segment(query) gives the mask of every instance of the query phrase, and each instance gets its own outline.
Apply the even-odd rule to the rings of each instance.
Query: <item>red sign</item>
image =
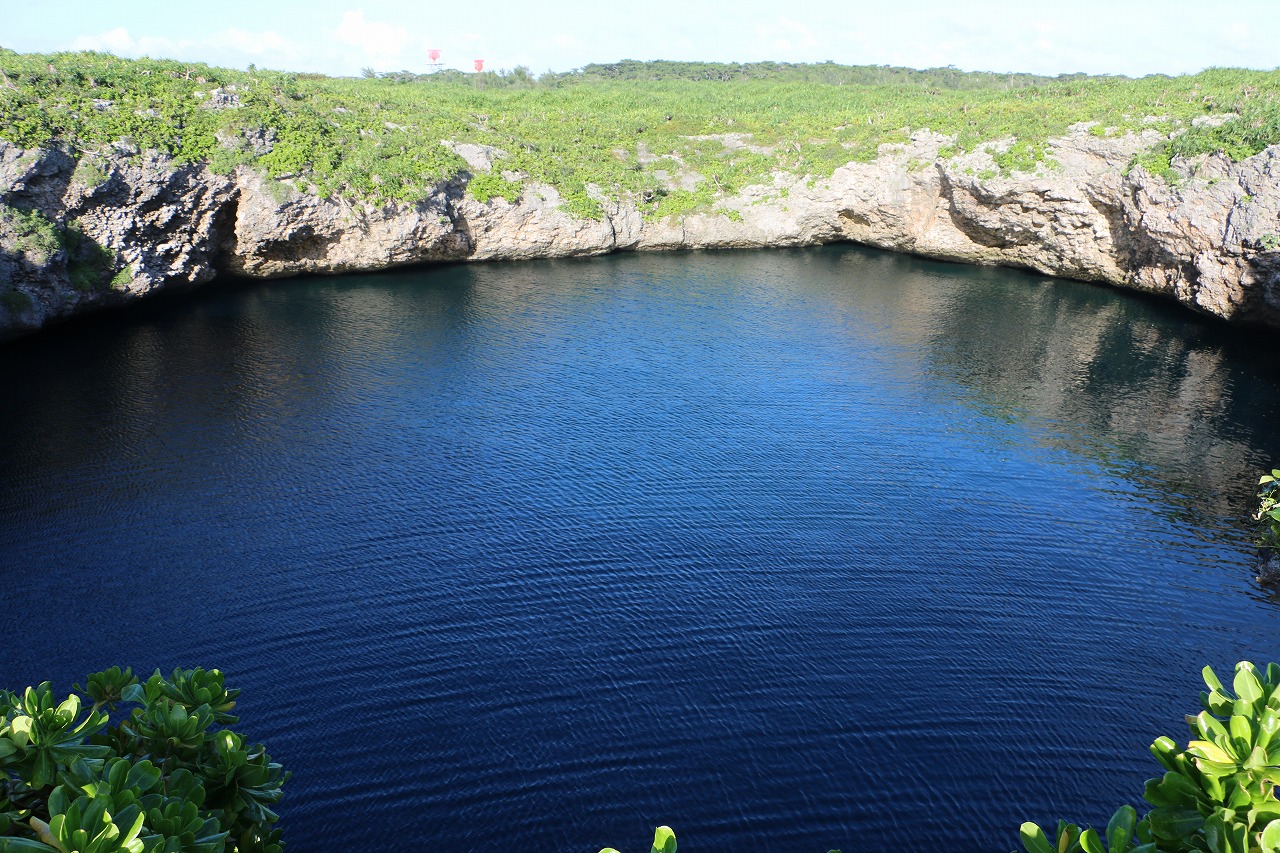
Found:
[[[474,68],[476,72],[482,72],[485,60],[483,59],[477,59],[473,61],[474,63]]]

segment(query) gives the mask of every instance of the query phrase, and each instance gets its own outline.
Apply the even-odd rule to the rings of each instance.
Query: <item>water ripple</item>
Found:
[[[7,688],[52,676],[62,687],[98,666],[219,665],[243,691],[243,729],[296,772],[282,810],[293,849],[379,850],[440,844],[478,852],[531,843],[564,850],[644,849],[654,823],[676,826],[683,849],[779,851],[935,846],[959,852],[1012,850],[1021,820],[1102,822],[1155,771],[1143,748],[1156,734],[1180,734],[1201,666],[1275,654],[1277,608],[1250,586],[1245,513],[1250,471],[1279,456],[1280,389],[1267,347],[1140,300],[1084,285],[837,248],[794,252],[650,256],[455,268],[214,290],[138,317],[13,349],[0,382],[0,569],[20,593],[3,606],[13,636],[0,675]]]

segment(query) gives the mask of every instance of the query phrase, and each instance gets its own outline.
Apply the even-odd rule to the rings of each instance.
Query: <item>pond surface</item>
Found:
[[[96,668],[218,666],[243,691],[240,728],[294,772],[282,810],[290,850],[600,850],[646,851],[654,824],[672,824],[685,851],[1012,851],[1021,820],[1103,822],[1157,770],[1145,747],[1160,733],[1185,738],[1184,712],[1198,710],[1199,668],[1278,657],[1280,609],[1254,582],[1246,518],[1258,472],[1280,458],[1280,379],[1273,338],[1229,329],[1163,304],[1089,285],[834,246],[798,251],[626,255],[590,260],[447,267],[379,275],[223,286],[3,349],[0,383],[0,560],[6,640],[0,684],[14,689],[49,677],[61,691]]]

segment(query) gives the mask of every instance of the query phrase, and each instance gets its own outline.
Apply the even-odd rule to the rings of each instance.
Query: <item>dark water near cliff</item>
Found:
[[[540,849],[593,853],[606,843],[646,851],[653,824],[673,824],[685,851],[1010,851],[1022,819],[1104,821],[1155,769],[1144,748],[1159,733],[1183,737],[1202,665],[1277,658],[1280,611],[1251,581],[1247,532],[1240,526],[1258,470],[1279,457],[1280,372],[1268,340],[1210,324],[1173,308],[1091,286],[841,248],[479,266],[227,288],[0,352],[0,559],[5,587],[0,685],[18,687],[49,676],[63,690],[93,668],[219,665],[244,692],[242,728],[296,773],[282,808],[291,850]]]

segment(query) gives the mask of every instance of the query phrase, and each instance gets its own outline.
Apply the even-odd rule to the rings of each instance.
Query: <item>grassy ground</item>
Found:
[[[640,198],[648,215],[659,216],[712,208],[718,196],[767,180],[773,169],[820,179],[847,161],[872,159],[879,144],[904,141],[913,130],[927,129],[957,138],[950,155],[1010,135],[1020,141],[1004,168],[1025,168],[1044,158],[1043,141],[1079,121],[1097,121],[1096,133],[1118,133],[1143,127],[1186,132],[1140,159],[1148,170],[1167,173],[1170,156],[1222,149],[1239,159],[1280,140],[1280,73],[1217,68],[1194,76],[1129,78],[1069,76],[1058,78],[830,65],[621,63],[536,79],[524,69],[501,73],[418,75],[402,73],[355,79],[255,70],[241,71],[168,61],[128,60],[98,53],[22,54],[0,50],[0,137],[27,147],[60,140],[80,149],[92,171],[92,153],[122,138],[224,171],[245,163],[326,193],[376,200],[414,200],[437,182],[468,167],[442,140],[483,144],[506,152],[493,173],[472,182],[473,196],[514,198],[520,188],[499,171],[520,171],[558,188],[574,214],[597,216],[601,196]],[[1190,127],[1194,117],[1227,113],[1239,116],[1219,127]],[[237,106],[210,108],[214,88],[232,89]],[[672,190],[668,176],[681,173],[699,176],[689,187]],[[265,128],[274,135],[269,153],[250,141]],[[735,134],[739,144],[726,146],[725,134]]]

